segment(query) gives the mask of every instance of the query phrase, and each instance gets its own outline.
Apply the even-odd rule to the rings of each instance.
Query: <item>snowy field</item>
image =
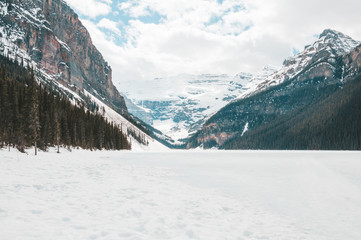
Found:
[[[0,154],[0,240],[33,240],[134,239],[190,239],[299,240],[361,240],[361,152],[288,152],[242,151],[227,152],[221,151],[175,151],[157,153],[153,152],[99,152],[75,151],[58,154],[41,152],[38,157],[2,150]]]

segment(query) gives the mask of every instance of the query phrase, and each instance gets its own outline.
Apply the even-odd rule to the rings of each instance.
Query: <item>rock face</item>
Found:
[[[358,42],[343,34],[332,30],[325,30],[314,44],[306,47],[304,51],[291,58],[285,60],[281,69],[270,75],[258,84],[256,88],[242,94],[239,100],[235,101],[223,108],[214,115],[203,125],[202,129],[193,136],[188,142],[188,149],[202,145],[207,148],[217,146],[215,147],[230,146],[234,138],[238,141],[245,135],[262,126],[274,122],[283,116],[291,115],[295,115],[307,108],[322,101],[333,94],[341,88],[351,79],[360,74],[361,58],[359,42]],[[260,135],[255,138],[263,137]]]
[[[38,69],[45,75],[78,93],[82,93],[85,90],[100,99],[120,113],[127,114],[127,109],[124,100],[112,83],[112,72],[110,67],[101,54],[92,43],[89,33],[82,24],[77,15],[63,0],[7,0],[0,3],[0,53],[25,64],[30,65],[35,63]]]

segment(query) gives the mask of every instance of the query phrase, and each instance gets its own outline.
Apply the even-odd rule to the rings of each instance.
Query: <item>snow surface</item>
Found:
[[[54,149],[47,153],[40,152],[39,157],[19,153],[13,150],[9,152],[2,150],[0,154],[0,227],[0,239],[30,240],[35,239],[178,239],[219,239],[326,240],[361,240],[361,152],[340,152],[220,151],[170,151],[166,152],[96,151],[75,150],[71,153],[63,150],[61,154],[56,154]]]

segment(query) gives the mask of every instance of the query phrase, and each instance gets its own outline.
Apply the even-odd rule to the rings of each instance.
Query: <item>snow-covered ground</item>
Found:
[[[61,154],[40,152],[39,157],[1,150],[0,158],[0,239],[20,240],[25,239],[62,239],[239,239],[250,240],[254,239],[317,240],[361,240],[361,152],[284,152],[252,151],[196,151],[136,152],[126,151],[120,152],[75,150],[71,153],[64,150]]]

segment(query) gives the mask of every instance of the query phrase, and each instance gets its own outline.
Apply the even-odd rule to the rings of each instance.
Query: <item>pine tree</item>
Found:
[[[36,82],[33,69],[31,69],[30,80],[30,89],[29,93],[31,94],[30,108],[29,117],[29,127],[31,139],[34,145],[35,149],[35,155],[37,155],[37,143],[39,139],[40,134],[39,133],[40,129],[39,110],[39,101],[36,89],[36,85],[35,84]]]
[[[57,153],[60,153],[60,143],[61,135],[61,131],[60,126],[61,128],[60,121],[58,116],[58,112],[56,111],[54,111],[54,127],[55,143],[57,147]]]
[[[30,114],[29,118],[30,122],[29,128],[30,130],[31,134],[35,149],[35,155],[37,155],[37,143],[39,139],[40,124],[39,117],[39,105],[36,96],[34,96],[32,100]]]

